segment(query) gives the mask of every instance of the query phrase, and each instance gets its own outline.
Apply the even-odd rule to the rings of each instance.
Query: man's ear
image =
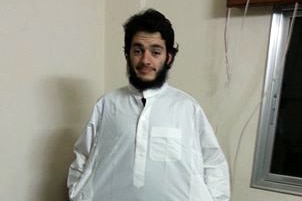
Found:
[[[171,55],[173,54],[169,53],[167,55],[167,64],[170,65],[171,65],[173,56]]]

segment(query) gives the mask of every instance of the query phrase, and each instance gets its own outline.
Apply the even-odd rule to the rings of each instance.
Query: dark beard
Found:
[[[168,76],[169,66],[165,63],[162,69],[159,71],[158,72],[154,80],[150,81],[145,81],[140,78],[137,76],[135,71],[131,65],[129,61],[127,63],[127,71],[129,82],[136,88],[141,91],[143,91],[147,89],[154,89],[159,88],[165,83]]]

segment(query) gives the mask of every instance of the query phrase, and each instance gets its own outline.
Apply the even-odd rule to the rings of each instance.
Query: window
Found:
[[[272,19],[266,75],[264,86],[262,106],[261,110],[257,140],[254,163],[252,181],[252,187],[299,195],[302,195],[302,10],[285,7],[275,7]]]

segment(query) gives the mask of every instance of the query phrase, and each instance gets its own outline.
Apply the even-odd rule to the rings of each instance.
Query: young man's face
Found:
[[[159,32],[152,33],[144,32],[137,32],[133,37],[130,49],[130,54],[128,60],[129,64],[128,68],[134,72],[137,78],[144,82],[150,82],[155,81],[157,77],[163,69],[166,63],[169,62],[170,58],[167,53],[165,42],[162,38]]]

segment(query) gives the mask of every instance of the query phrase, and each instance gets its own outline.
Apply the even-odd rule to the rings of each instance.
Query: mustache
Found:
[[[156,68],[153,68],[153,67],[142,64],[140,65],[139,65],[135,68],[138,70],[145,69],[143,68],[152,69],[154,71],[156,71]]]

